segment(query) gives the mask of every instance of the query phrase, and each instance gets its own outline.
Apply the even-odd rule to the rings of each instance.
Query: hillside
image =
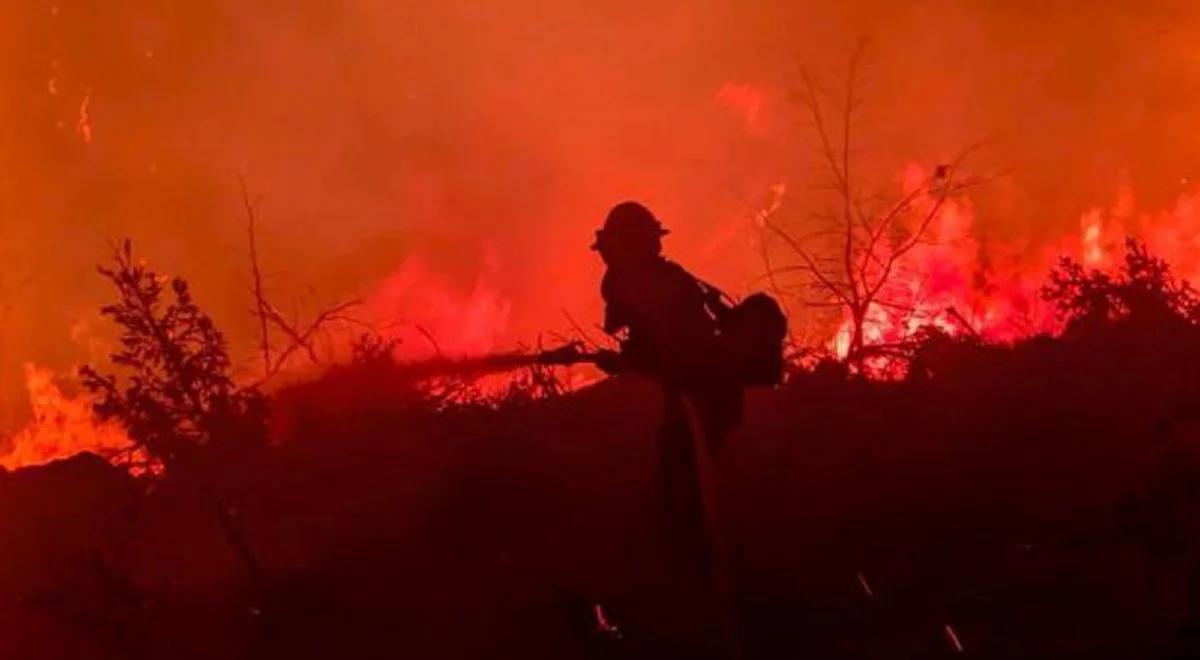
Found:
[[[277,444],[222,468],[223,491],[263,572],[261,594],[253,585],[208,502],[183,480],[165,481],[148,492],[135,489],[121,472],[85,455],[0,478],[0,506],[11,532],[0,550],[5,616],[0,618],[4,657],[424,657],[469,658],[670,657],[654,630],[704,619],[661,586],[662,560],[652,514],[658,396],[653,383],[620,377],[562,397],[484,408],[430,409],[378,367],[342,368],[278,395],[273,402]],[[705,468],[726,553],[746,657],[933,657],[956,654],[947,625],[970,657],[1166,657],[1184,644],[1197,581],[1195,519],[1197,459],[1194,384],[1200,369],[1190,336],[1133,342],[1145,329],[1113,322],[1102,333],[1070,339],[1034,339],[1012,348],[932,343],[908,381],[884,383],[800,373],[784,388],[751,392],[745,425]],[[624,631],[619,641],[592,631],[591,603]]]

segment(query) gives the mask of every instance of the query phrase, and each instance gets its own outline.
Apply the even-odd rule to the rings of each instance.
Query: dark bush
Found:
[[[117,302],[104,306],[100,312],[121,327],[120,349],[111,356],[112,362],[126,371],[121,375],[102,373],[92,365],[81,368],[84,385],[97,397],[96,412],[103,418],[115,418],[125,425],[134,443],[126,459],[133,467],[155,472],[196,465],[203,448],[211,456],[224,455],[240,446],[261,441],[265,436],[266,399],[253,388],[239,388],[231,377],[231,364],[224,336],[194,302],[186,282],[180,278],[169,280],[135,259],[128,240],[114,253],[115,265],[97,270],[116,287]]]

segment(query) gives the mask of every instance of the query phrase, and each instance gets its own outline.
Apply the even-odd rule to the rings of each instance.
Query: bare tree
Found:
[[[860,367],[870,351],[864,331],[876,307],[904,306],[904,301],[895,299],[891,286],[906,257],[927,238],[929,230],[948,200],[979,180],[960,174],[961,161],[974,149],[968,149],[950,163],[938,165],[932,174],[914,188],[890,199],[867,193],[855,170],[853,128],[862,99],[857,92],[866,44],[861,42],[852,54],[842,87],[835,92],[826,92],[808,70],[802,71],[802,102],[812,124],[822,161],[829,176],[827,188],[833,200],[828,211],[814,214],[825,226],[813,234],[798,236],[777,222],[778,201],[774,201],[755,216],[763,232],[782,241],[795,261],[775,267],[765,246],[763,256],[773,288],[778,290],[777,277],[789,273],[800,274],[805,280],[801,295],[809,306],[843,309],[851,324],[846,359]],[[830,105],[837,109],[831,122]],[[823,239],[814,247],[814,239]]]
[[[251,277],[250,286],[255,306],[253,311],[257,319],[259,334],[258,345],[263,367],[263,380],[268,379],[281,371],[296,353],[301,352],[313,363],[322,362],[314,342],[320,334],[337,324],[364,325],[349,312],[361,304],[360,300],[354,299],[335,303],[323,309],[307,321],[302,321],[295,315],[289,319],[270,301],[264,283],[261,265],[257,233],[259,221],[259,198],[251,198],[244,180],[239,178],[243,207],[245,212]],[[277,348],[275,334],[282,334],[285,343]]]

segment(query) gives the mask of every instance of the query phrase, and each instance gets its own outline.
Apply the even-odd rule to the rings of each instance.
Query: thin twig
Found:
[[[417,323],[414,327],[418,332],[426,338],[434,349],[437,356],[442,358],[443,352],[437,340],[429,331]]]
[[[247,220],[247,230],[250,261],[253,284],[253,290],[256,306],[256,314],[259,320],[260,342],[260,348],[262,355],[264,375],[269,375],[271,367],[271,356],[267,309],[259,261],[256,236],[257,207],[256,203],[251,201],[245,179],[238,176],[243,205]]]

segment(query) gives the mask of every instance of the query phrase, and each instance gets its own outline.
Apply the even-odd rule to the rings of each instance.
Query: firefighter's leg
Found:
[[[683,395],[678,389],[664,387],[664,418],[659,440],[659,464],[662,525],[670,561],[678,566],[690,568],[689,572],[703,572],[707,545],[706,527],[696,453],[690,422]]]
[[[724,476],[720,467],[720,450],[728,436],[741,424],[743,411],[743,392],[740,386],[722,381],[710,381],[693,393],[690,397],[703,433],[708,451],[699,456],[699,487],[703,500],[702,509],[706,517],[707,578],[712,590],[713,605],[719,621],[715,632],[721,635],[719,643],[723,651],[722,657],[740,658],[740,628],[737,615],[736,596],[730,562],[723,536],[726,527],[721,524],[725,502],[722,491]]]
[[[664,392],[664,422],[660,439],[660,479],[665,555],[676,603],[672,608],[679,620],[681,639],[687,639],[688,658],[729,658],[738,656],[731,648],[728,620],[718,582],[715,549],[705,495],[697,444],[692,433],[691,417],[684,396],[680,391],[668,388]]]
[[[742,388],[735,383],[716,382],[708,384],[691,395],[703,427],[705,442],[711,452],[716,452],[728,437],[741,423],[743,418],[744,396]]]

